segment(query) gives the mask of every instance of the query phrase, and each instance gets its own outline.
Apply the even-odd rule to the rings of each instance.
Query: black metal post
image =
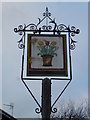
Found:
[[[42,79],[42,120],[50,120],[51,108],[51,80],[47,78],[46,77],[43,81]]]

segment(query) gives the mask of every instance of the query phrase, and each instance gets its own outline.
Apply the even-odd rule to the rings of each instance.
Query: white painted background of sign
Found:
[[[37,44],[31,44],[32,48],[31,46],[31,56],[32,60],[30,61],[32,61],[31,66],[31,68],[59,68],[59,69],[64,67],[63,63],[64,65],[63,59],[64,61],[63,56],[63,42],[61,37],[33,37],[32,39],[36,38],[37,39],[39,40],[35,43]],[[37,55],[39,51],[38,47],[36,46],[38,46],[37,42],[41,40],[42,42],[42,38],[44,40],[52,41],[56,41],[57,44],[55,45],[60,48],[57,50],[56,49],[57,56],[54,56],[52,59],[52,66],[50,67],[51,66],[47,67],[43,66],[43,62],[42,57]]]

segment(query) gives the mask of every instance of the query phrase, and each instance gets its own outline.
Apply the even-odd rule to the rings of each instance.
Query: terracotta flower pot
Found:
[[[52,66],[52,56],[50,55],[44,55],[42,56],[43,60],[43,66]]]

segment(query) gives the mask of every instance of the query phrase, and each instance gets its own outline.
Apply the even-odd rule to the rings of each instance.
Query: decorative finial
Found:
[[[48,7],[46,7],[46,11],[48,11]]]

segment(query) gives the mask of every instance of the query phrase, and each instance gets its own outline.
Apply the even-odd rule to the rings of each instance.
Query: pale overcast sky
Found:
[[[56,18],[57,25],[58,24],[63,23],[68,26],[69,25],[74,25],[75,27],[80,29],[80,34],[75,36],[74,39],[77,40],[76,48],[72,53],[72,67],[73,77],[72,81],[70,85],[62,96],[61,98],[56,105],[57,106],[63,100],[67,101],[66,102],[70,99],[78,104],[78,100],[80,102],[88,98],[88,2],[73,3],[67,2],[58,2],[56,1],[55,3],[51,2],[43,3],[44,2],[34,3],[30,2],[26,3],[20,2],[21,3],[14,2],[16,3],[12,3],[6,2],[8,3],[2,3],[2,53],[0,50],[0,55],[2,54],[2,104],[10,104],[12,101],[14,104],[14,116],[17,117],[40,117],[40,116],[36,114],[34,110],[37,106],[35,102],[34,102],[32,98],[27,91],[20,79],[21,64],[21,60],[22,50],[19,50],[18,47],[17,42],[20,38],[20,36],[13,31],[14,28],[21,24],[37,23],[38,21],[38,17],[43,18],[42,14],[45,10],[46,7],[48,7],[50,12],[52,13],[52,18]],[[41,85],[42,85],[40,81],[31,81],[27,82],[38,100],[39,102],[41,99]],[[55,99],[65,84],[65,82],[63,83],[60,81],[53,81],[52,84],[52,104]],[[3,109],[9,113],[11,114],[11,110],[7,107],[2,105]],[[0,72],[1,74],[1,70],[0,68]]]

